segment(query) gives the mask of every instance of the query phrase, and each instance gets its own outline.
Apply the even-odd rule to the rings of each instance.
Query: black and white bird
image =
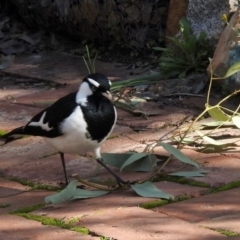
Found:
[[[65,177],[66,185],[68,182],[68,178],[65,164],[64,153],[77,154],[83,154],[87,152],[93,152],[96,158],[97,162],[107,169],[115,178],[119,185],[126,183],[107,166],[106,166],[101,157],[100,151],[101,145],[111,133],[116,123],[117,117],[116,109],[115,108],[111,101],[111,96],[110,92],[111,82],[105,75],[99,73],[95,73],[89,75],[83,79],[78,91],[69,94],[57,100],[54,104],[40,112],[35,116],[24,126],[14,129],[0,138],[5,144],[25,135],[39,136],[43,137],[46,141],[59,152]]]

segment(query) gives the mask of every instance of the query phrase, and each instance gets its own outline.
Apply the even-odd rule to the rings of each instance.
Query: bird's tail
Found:
[[[0,136],[0,142],[3,142],[3,144],[7,144],[9,142],[19,139],[23,138],[25,136],[24,131],[24,127],[20,127],[15,129],[14,129],[10,132],[2,136]]]

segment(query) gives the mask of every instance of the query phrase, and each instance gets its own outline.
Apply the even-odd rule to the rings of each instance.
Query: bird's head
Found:
[[[102,95],[110,99],[112,98],[111,94],[110,93],[111,82],[105,75],[98,73],[92,73],[94,74],[90,74],[84,78],[79,90],[79,94],[86,97],[92,95]]]

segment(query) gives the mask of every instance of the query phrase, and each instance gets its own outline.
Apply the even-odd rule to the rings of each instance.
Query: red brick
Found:
[[[236,188],[231,190],[215,193],[192,199],[170,204],[165,206],[159,207],[153,210],[155,211],[179,218],[191,222],[198,222],[227,215],[237,213],[240,209],[239,200],[240,188]]]

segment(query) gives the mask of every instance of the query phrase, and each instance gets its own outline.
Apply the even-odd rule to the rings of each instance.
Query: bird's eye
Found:
[[[92,84],[91,89],[94,93],[97,89],[97,87],[93,85]]]

